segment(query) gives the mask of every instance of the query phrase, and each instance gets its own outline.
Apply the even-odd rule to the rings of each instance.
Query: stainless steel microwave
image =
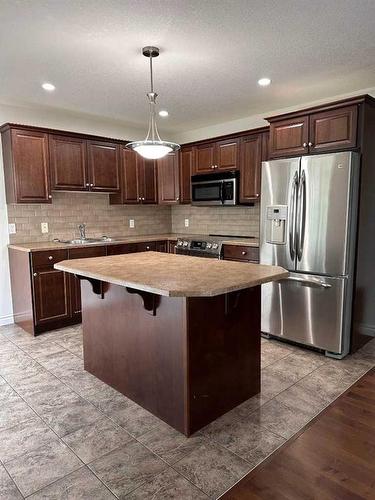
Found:
[[[238,202],[238,172],[226,172],[228,173],[223,173],[203,175],[198,175],[192,176],[192,204],[204,206],[213,205],[222,205],[226,206],[231,205],[236,205]]]

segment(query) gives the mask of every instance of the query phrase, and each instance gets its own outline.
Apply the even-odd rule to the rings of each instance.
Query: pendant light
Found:
[[[146,94],[149,100],[150,114],[148,131],[145,140],[132,142],[127,144],[126,147],[134,151],[135,151],[143,157],[149,159],[158,159],[164,157],[169,153],[180,149],[180,145],[175,143],[161,140],[157,129],[155,107],[158,94],[154,92],[153,85],[153,72],[152,59],[159,56],[159,48],[151,46],[148,46],[141,49],[144,56],[149,58],[150,62],[151,91]]]

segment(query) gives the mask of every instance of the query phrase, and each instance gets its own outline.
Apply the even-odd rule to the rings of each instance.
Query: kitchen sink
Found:
[[[79,239],[66,240],[62,240],[58,239],[54,240],[56,242],[71,245],[83,244],[82,245],[110,242],[114,241],[114,239],[106,236],[104,236],[100,238],[87,238],[83,239],[77,238]]]

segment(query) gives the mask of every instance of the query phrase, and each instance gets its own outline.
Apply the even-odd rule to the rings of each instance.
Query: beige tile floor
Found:
[[[162,500],[171,499],[179,500],[217,498],[288,439],[375,364],[375,340],[366,345],[362,350],[342,361],[336,361],[315,353],[272,340],[262,340],[262,392],[217,420],[195,435],[188,439],[125,397],[83,370],[81,327],[66,328],[33,338],[14,325],[0,327],[0,499],[105,499],[118,498]]]

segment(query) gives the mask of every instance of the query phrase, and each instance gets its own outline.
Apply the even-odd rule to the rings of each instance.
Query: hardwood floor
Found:
[[[246,476],[235,486],[222,496],[222,500],[271,500],[337,499],[344,500],[375,499],[375,369],[372,369],[312,421],[292,439]]]

